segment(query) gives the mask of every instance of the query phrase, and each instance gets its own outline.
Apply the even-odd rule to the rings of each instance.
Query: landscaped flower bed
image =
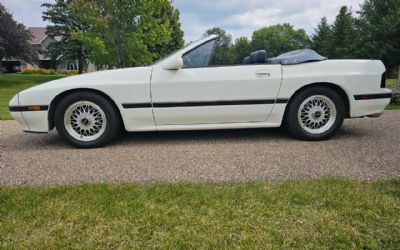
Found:
[[[60,71],[52,69],[36,68],[26,68],[22,70],[23,75],[24,74],[37,74],[50,75],[54,75],[61,74],[69,76],[72,75],[77,75],[79,71],[75,70],[70,70]]]

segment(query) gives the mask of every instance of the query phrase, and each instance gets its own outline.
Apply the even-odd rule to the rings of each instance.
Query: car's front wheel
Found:
[[[345,114],[345,105],[340,95],[335,91],[329,88],[323,87],[314,87],[305,90],[296,95],[289,105],[285,120],[285,125],[291,134],[300,139],[309,140],[323,140],[328,139],[334,135],[341,126],[343,122]]]
[[[120,125],[120,121],[117,112],[110,101],[98,94],[90,92],[83,91],[71,94],[62,99],[56,108],[55,117],[55,125],[58,133],[61,138],[73,146],[81,148],[92,148],[104,146],[110,142],[118,133]]]

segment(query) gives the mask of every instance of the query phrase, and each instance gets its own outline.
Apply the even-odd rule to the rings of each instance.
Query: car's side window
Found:
[[[183,56],[184,69],[185,68],[190,68],[207,67],[209,64],[211,60],[216,40],[212,40],[196,48]]]

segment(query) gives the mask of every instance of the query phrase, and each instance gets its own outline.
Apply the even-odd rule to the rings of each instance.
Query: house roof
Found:
[[[30,28],[26,29],[32,33],[32,44],[39,44],[47,37],[46,32],[46,27],[28,27]]]

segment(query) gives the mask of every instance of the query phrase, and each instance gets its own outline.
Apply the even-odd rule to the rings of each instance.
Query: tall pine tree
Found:
[[[332,57],[334,53],[334,38],[332,30],[330,25],[329,25],[326,17],[323,17],[318,25],[316,29],[314,29],[315,33],[312,37],[312,45],[313,49],[317,51],[320,54],[328,57]]]
[[[381,59],[390,70],[394,68],[397,70],[400,64],[400,0],[366,0],[361,6],[357,23],[361,36],[359,45],[360,55],[366,58]]]
[[[353,58],[354,56],[356,36],[357,33],[355,27],[355,20],[352,15],[352,11],[346,6],[342,6],[340,11],[336,18],[332,27],[333,34],[334,38],[333,58]]]

